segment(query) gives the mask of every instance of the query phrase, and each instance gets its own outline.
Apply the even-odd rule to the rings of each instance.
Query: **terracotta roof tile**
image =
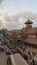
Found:
[[[23,41],[26,42],[28,44],[30,44],[37,45],[37,38],[28,38]]]
[[[37,27],[29,29],[26,33],[29,34],[37,34]]]

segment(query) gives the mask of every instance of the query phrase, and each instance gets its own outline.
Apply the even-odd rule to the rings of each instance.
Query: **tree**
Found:
[[[7,31],[7,29],[2,29],[1,32],[3,35],[4,37],[5,35],[5,34]]]

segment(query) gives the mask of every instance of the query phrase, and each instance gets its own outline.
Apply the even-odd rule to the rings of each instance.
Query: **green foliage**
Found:
[[[3,33],[1,34],[5,35],[5,32],[8,30],[6,29],[2,29],[0,30],[0,34]]]

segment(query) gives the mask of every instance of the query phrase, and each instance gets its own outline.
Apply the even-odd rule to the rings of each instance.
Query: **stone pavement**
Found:
[[[7,57],[5,53],[6,52],[0,52],[0,65],[7,65]]]

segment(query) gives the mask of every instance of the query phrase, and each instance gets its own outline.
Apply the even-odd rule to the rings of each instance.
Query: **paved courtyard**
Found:
[[[3,53],[1,52],[0,52],[0,65],[7,65],[7,57],[4,51]]]

